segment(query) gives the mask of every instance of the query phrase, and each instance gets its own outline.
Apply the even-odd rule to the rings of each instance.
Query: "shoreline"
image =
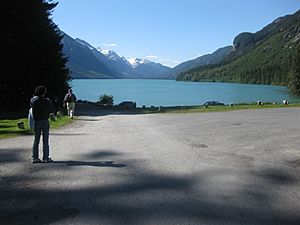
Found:
[[[300,103],[295,103],[284,105],[286,104],[281,104],[263,103],[260,105],[254,103],[234,104],[218,106],[208,106],[206,107],[202,105],[182,106],[158,106],[160,107],[155,106],[145,107],[127,108],[123,108],[117,105],[115,106],[101,106],[96,103],[90,102],[85,103],[76,103],[76,114],[80,116],[85,115],[94,115],[99,114],[97,115],[116,114],[140,114],[163,113],[192,113],[215,112],[221,112],[241,110],[269,109],[272,108],[281,108],[300,107]]]

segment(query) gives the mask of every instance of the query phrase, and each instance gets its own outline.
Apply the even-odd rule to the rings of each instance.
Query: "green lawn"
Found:
[[[21,119],[16,119],[10,120],[6,119],[4,120],[0,120],[0,139],[4,138],[15,137],[21,135],[29,135],[33,134],[33,131],[29,129],[28,123],[28,119],[26,118],[19,118]],[[55,129],[63,126],[67,124],[72,122],[73,121],[67,117],[69,116],[64,116],[60,118],[55,119],[57,120],[55,121],[50,121],[50,125],[51,129]],[[23,122],[24,124],[24,129],[22,129],[18,128],[18,122]]]
[[[206,108],[203,106],[186,106],[166,107],[161,107],[160,109],[157,107],[150,109],[151,108],[142,109],[142,108],[138,110],[142,113],[191,113],[212,112],[221,112],[239,110],[259,109],[274,108],[279,108],[296,107],[300,107],[300,104],[291,104],[287,105],[279,104],[274,104],[276,105],[270,104],[257,105],[254,103],[252,104],[238,104],[231,106],[227,105],[221,106],[209,106]]]

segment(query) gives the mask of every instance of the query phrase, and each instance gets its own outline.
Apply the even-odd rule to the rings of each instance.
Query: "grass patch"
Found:
[[[260,109],[277,108],[279,108],[300,107],[300,104],[291,104],[287,105],[281,104],[267,104],[259,105],[252,103],[254,104],[235,104],[231,106],[230,105],[218,106],[209,106],[206,108],[203,106],[184,106],[164,107],[160,107],[148,108],[142,109],[144,108],[139,108],[139,112],[147,114],[148,113],[192,113],[213,112],[222,112],[240,110]]]
[[[51,121],[50,119],[50,126],[52,129],[56,129],[68,124],[72,122],[73,120],[71,119],[67,116],[62,116],[61,118],[54,120],[56,121]]]
[[[0,120],[0,139],[14,137],[22,135],[32,135],[33,131],[29,129],[28,123],[28,119],[26,118],[22,118],[18,119],[11,119]],[[69,116],[64,116],[60,118],[58,118],[54,121],[50,121],[50,129],[56,129],[61,127],[72,122],[73,121],[67,117]],[[17,124],[20,122],[23,122],[24,126],[24,129],[20,129]]]

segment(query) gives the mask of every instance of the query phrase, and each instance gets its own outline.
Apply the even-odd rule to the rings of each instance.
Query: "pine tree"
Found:
[[[299,47],[294,57],[292,64],[292,69],[290,73],[289,80],[289,87],[291,91],[291,93],[297,96],[300,96],[300,47]]]
[[[62,54],[62,46],[61,42],[62,36],[60,31],[50,18],[52,11],[58,3],[52,3],[52,1],[40,0],[27,0],[25,1],[13,0],[1,2],[0,15],[0,42],[3,47],[1,54],[3,60],[0,61],[1,75],[0,82],[0,99],[3,104],[8,105],[28,105],[28,101],[37,85],[45,85],[48,89],[48,96],[62,98],[68,87],[69,76],[69,72],[66,66],[67,59]]]

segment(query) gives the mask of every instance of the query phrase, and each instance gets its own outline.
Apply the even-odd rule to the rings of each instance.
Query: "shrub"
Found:
[[[102,105],[109,106],[113,106],[113,102],[114,100],[112,95],[102,94],[99,98],[99,104]]]

